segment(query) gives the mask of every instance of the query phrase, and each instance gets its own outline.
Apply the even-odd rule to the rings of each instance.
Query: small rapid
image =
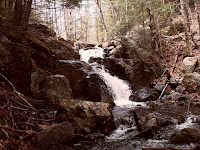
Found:
[[[112,111],[116,127],[116,130],[109,135],[105,137],[103,141],[100,141],[94,145],[90,146],[89,145],[89,149],[94,150],[98,149],[105,150],[115,149],[118,150],[126,150],[130,149],[139,150],[143,149],[144,146],[149,147],[156,147],[160,148],[171,147],[175,147],[177,146],[181,148],[195,147],[195,145],[179,145],[171,144],[169,139],[172,134],[176,131],[189,127],[193,127],[198,126],[196,122],[198,116],[192,115],[186,115],[186,120],[180,123],[181,119],[179,115],[174,114],[174,109],[177,109],[178,106],[171,104],[167,105],[167,104],[160,105],[154,113],[158,113],[158,117],[162,114],[169,114],[174,117],[172,117],[172,122],[170,121],[170,117],[164,118],[160,118],[161,121],[169,121],[170,125],[161,127],[156,135],[150,138],[146,139],[142,137],[138,137],[139,133],[137,127],[133,114],[137,106],[142,106],[145,110],[150,108],[143,102],[134,102],[129,99],[132,94],[131,87],[128,82],[120,79],[116,76],[111,75],[104,65],[101,65],[103,61],[99,61],[101,64],[96,63],[91,61],[95,60],[90,58],[97,58],[97,60],[104,59],[104,54],[105,56],[104,50],[100,47],[97,46],[93,49],[87,49],[89,50],[80,49],[79,52],[81,61],[88,63],[92,67],[94,72],[100,76],[107,86],[114,99],[115,106]]]

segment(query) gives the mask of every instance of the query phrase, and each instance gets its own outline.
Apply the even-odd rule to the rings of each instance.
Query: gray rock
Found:
[[[59,104],[59,101],[63,99],[73,99],[72,92],[72,88],[71,90],[68,80],[64,77],[66,76],[60,75],[56,74],[58,75],[53,75],[48,77],[45,79],[44,92],[46,98],[50,103],[55,104]]]
[[[86,88],[87,86],[86,80],[85,80],[87,76],[88,76],[92,69],[87,63],[79,61],[69,60],[60,60],[58,66],[57,70],[57,74],[61,74],[65,76],[69,82],[71,88],[73,93],[73,97],[76,99],[85,99],[87,100],[89,96],[88,89]]]
[[[181,72],[183,76],[184,75],[187,73],[192,73],[194,70],[197,63],[197,58],[195,57],[188,57],[184,58],[181,68]]]
[[[182,83],[186,90],[190,92],[196,92],[200,93],[200,74],[199,74],[195,72],[193,73],[189,73],[185,75],[183,80]]]
[[[143,88],[139,90],[136,91],[131,95],[130,100],[135,101],[143,102],[153,100],[157,100],[159,96],[159,94],[155,89],[151,89],[146,87],[144,88]]]
[[[103,133],[107,133],[115,129],[115,127],[112,114],[110,105],[108,103],[98,102],[83,101],[77,100],[64,100],[60,101],[60,107],[68,112],[66,112],[66,117],[64,118],[69,119],[69,120],[76,129],[77,129],[78,133],[92,133],[96,132]],[[58,112],[57,117],[62,117],[62,112],[64,112],[65,111],[61,111],[60,114]]]

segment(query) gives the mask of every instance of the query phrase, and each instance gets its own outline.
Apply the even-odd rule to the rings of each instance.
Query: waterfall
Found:
[[[134,121],[133,117],[129,117],[128,112],[130,111],[138,105],[145,106],[146,106],[144,102],[134,102],[129,100],[130,95],[131,97],[132,91],[129,84],[129,83],[125,81],[120,79],[116,76],[112,76],[105,68],[104,66],[97,63],[89,63],[89,61],[91,57],[96,58],[104,58],[104,50],[97,46],[93,49],[86,50],[82,49],[78,51],[81,57],[81,61],[84,61],[92,66],[93,70],[98,74],[105,83],[109,89],[113,97],[115,105],[116,105],[114,109],[113,110],[113,115],[116,120],[124,119],[128,119],[127,121],[131,120],[129,126],[124,125],[119,123],[116,130],[110,135],[106,137],[106,139],[111,140],[123,139],[126,138],[127,134],[124,134],[127,132],[131,130],[137,130]]]
[[[116,105],[117,106],[123,106],[132,107],[138,105],[138,104],[143,105],[145,104],[143,103],[141,103],[130,101],[129,98],[131,96],[132,92],[130,87],[128,83],[120,79],[116,76],[112,76],[109,72],[106,71],[105,67],[96,63],[91,63],[93,64],[89,64],[93,67],[93,70],[102,78],[109,89],[114,98],[114,102]],[[84,62],[89,63],[89,60],[91,57],[96,58],[104,58],[104,49],[97,46],[93,49],[89,49],[87,50],[81,49],[80,48],[79,53],[81,57],[81,61],[86,61]]]

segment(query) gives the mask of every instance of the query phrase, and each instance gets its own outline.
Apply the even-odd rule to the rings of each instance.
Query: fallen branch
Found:
[[[164,75],[168,69],[169,68],[166,68],[160,77],[157,81],[159,81]]]
[[[4,75],[0,73],[0,74],[12,87],[14,91],[24,102],[34,110],[37,110],[25,99],[24,99],[16,89],[12,83],[12,82],[7,79]]]
[[[169,83],[170,82],[167,82],[160,95],[157,101],[161,101],[160,100],[162,96],[165,91],[165,90],[167,87]]]

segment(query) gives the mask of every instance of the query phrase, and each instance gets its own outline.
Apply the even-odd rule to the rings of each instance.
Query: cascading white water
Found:
[[[105,67],[99,64],[95,63],[91,63],[90,65],[92,66],[94,71],[102,78],[109,89],[114,99],[114,103],[116,104],[115,110],[114,108],[113,113],[114,117],[119,117],[120,115],[123,119],[126,115],[126,113],[136,106],[138,105],[145,106],[145,103],[141,102],[134,102],[129,100],[130,95],[131,97],[132,91],[128,83],[120,79],[116,76],[113,76],[105,70]],[[83,49],[79,50],[79,54],[81,55],[81,61],[86,61],[84,62],[89,63],[90,57],[97,58],[104,58],[104,50],[101,48],[96,46],[94,49],[85,50]],[[128,127],[122,124],[118,125],[120,126],[109,136],[105,139],[112,140],[122,139],[126,137],[126,135],[125,133],[130,130],[136,129],[136,126],[133,125],[133,126]]]
[[[100,69],[96,63],[91,64],[91,65],[96,73],[98,73],[103,80],[104,80],[105,84],[109,87],[112,94],[114,98],[114,102],[116,105],[117,106],[128,106],[132,107],[138,105],[138,104],[143,105],[145,104],[143,103],[141,103],[130,101],[129,98],[131,96],[132,92],[130,86],[124,81],[115,76],[113,76],[109,73],[105,71],[104,66],[101,66]],[[97,58],[104,58],[104,50],[101,48],[97,46],[93,49],[85,50],[83,49],[79,50],[79,54],[81,55],[81,61],[85,61],[87,64],[90,58],[90,57]]]

